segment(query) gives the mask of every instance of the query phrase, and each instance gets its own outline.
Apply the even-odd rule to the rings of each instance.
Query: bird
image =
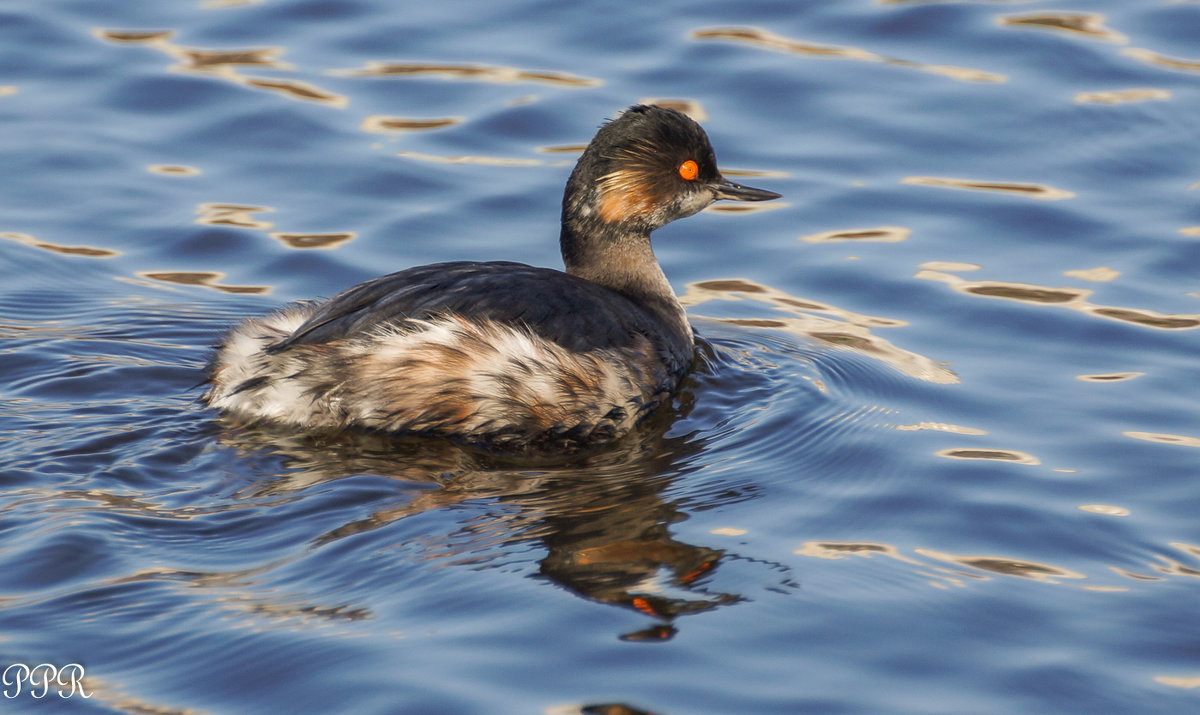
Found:
[[[693,215],[717,200],[762,201],[780,198],[778,193],[737,184],[722,176],[704,128],[682,112],[654,105],[633,105],[599,127],[568,178],[562,202],[560,248],[565,271],[513,262],[446,262],[410,268],[363,282],[325,301],[300,301],[233,326],[213,348],[201,401],[243,423],[270,423],[310,433],[353,429],[441,437],[496,452],[568,452],[602,446],[624,435],[673,396],[693,362],[696,336],[652,249],[650,233],[672,221]]]

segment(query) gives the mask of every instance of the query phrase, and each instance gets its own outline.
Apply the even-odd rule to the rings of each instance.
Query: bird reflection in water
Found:
[[[516,545],[537,542],[546,550],[536,576],[590,600],[624,607],[657,619],[651,627],[620,636],[627,641],[663,641],[675,635],[677,616],[706,611],[743,600],[740,594],[708,590],[713,573],[728,556],[724,550],[680,542],[671,534],[670,525],[688,519],[688,511],[754,497],[754,489],[738,484],[702,498],[686,493],[668,497],[704,445],[696,436],[666,436],[671,424],[692,402],[686,384],[673,409],[663,409],[621,440],[595,453],[568,457],[500,458],[438,439],[349,432],[329,435],[296,434],[268,426],[244,426],[223,417],[221,441],[227,446],[283,461],[284,471],[242,493],[246,499],[294,493],[314,485],[360,475],[379,475],[421,488],[396,492],[405,500],[314,537],[317,546],[389,525],[406,517],[469,502],[480,507],[453,533],[429,539],[429,556],[457,564],[479,564]]]

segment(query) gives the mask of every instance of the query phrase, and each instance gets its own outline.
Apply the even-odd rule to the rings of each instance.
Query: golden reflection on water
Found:
[[[1112,505],[1105,505],[1093,504],[1091,505],[1081,505],[1077,508],[1086,512],[1112,516],[1126,517],[1130,515],[1130,511],[1126,508]]]
[[[927,357],[899,348],[872,333],[871,328],[903,327],[904,321],[858,314],[815,301],[799,298],[747,279],[726,279],[690,283],[680,298],[682,304],[690,309],[713,300],[750,300],[763,303],[782,315],[768,318],[704,318],[732,325],[780,330],[836,347],[848,349],[883,362],[904,374],[926,381],[941,384],[957,384],[958,378],[952,371]],[[812,314],[821,313],[832,317]]]
[[[349,100],[341,95],[326,91],[310,83],[294,80],[243,77],[237,76],[238,81],[243,84],[252,87],[276,91],[294,99],[314,101],[340,107],[347,105]]]
[[[1152,575],[1139,573],[1118,567],[1108,567],[1115,573],[1121,576],[1132,580],[1146,582],[1160,582],[1166,580],[1165,578]]]
[[[1166,576],[1180,576],[1192,578],[1200,578],[1200,569],[1186,565],[1175,559],[1160,554],[1155,556],[1159,562],[1150,565],[1152,569]],[[1200,557],[1200,546],[1179,542],[1171,542],[1170,546],[1183,552],[1194,558]]]
[[[162,40],[168,40],[174,36],[174,31],[127,31],[98,28],[93,28],[93,34],[101,39],[114,42],[129,43],[150,43]]]
[[[289,248],[304,249],[334,249],[358,236],[355,232],[331,233],[298,233],[270,232],[270,237],[279,241]]]
[[[248,205],[213,203],[202,203],[196,207],[197,218],[194,223],[218,226],[230,226],[260,230],[266,230],[273,227],[273,223],[255,218],[253,213],[272,212],[276,209],[268,207]]]
[[[893,428],[899,431],[934,431],[958,434],[979,436],[988,434],[986,430],[946,423],[932,422],[919,422],[919,423],[908,425],[895,425]]]
[[[296,69],[293,65],[277,60],[278,56],[284,52],[284,48],[276,47],[235,50],[220,50],[193,48],[178,46],[174,48],[173,55],[184,60],[184,69],[201,70],[229,65],[244,66],[257,66],[285,70]]]
[[[539,152],[550,153],[580,154],[586,149],[586,145],[577,145],[573,144],[571,145],[551,146],[541,147],[537,148]]]
[[[710,529],[709,533],[716,535],[729,536],[742,536],[747,534],[749,530],[733,527],[719,527],[717,528]]]
[[[1200,438],[1189,436],[1170,434],[1135,431],[1124,431],[1122,435],[1135,439],[1163,444],[1196,447],[1200,447]]]
[[[81,690],[70,689],[50,678],[45,681],[48,687],[47,693],[54,693],[64,699],[73,697],[77,692],[85,693],[89,703],[103,703],[110,712],[152,715],[208,715],[207,712],[187,707],[178,707],[163,701],[153,701],[127,694],[129,690],[138,690],[138,685],[123,685],[105,678],[98,677],[89,672],[73,683]]]
[[[977,264],[947,261],[928,261],[919,265],[919,268],[935,271],[966,272],[981,270],[982,266]]]
[[[989,555],[957,555],[926,548],[913,548],[914,556],[906,555],[892,545],[877,542],[807,541],[794,554],[830,560],[843,560],[850,555],[869,559],[877,555],[914,567],[912,573],[931,578],[929,585],[936,588],[967,585],[964,579],[983,581],[999,576],[1014,577],[1058,585],[1061,580],[1079,581],[1093,579],[1088,574],[1046,563]],[[1146,584],[1162,582],[1171,577],[1200,578],[1200,570],[1163,554],[1155,554],[1155,560],[1147,563],[1146,568],[1163,575],[1147,574],[1116,566],[1108,566],[1107,570],[1125,579]],[[1121,507],[1102,505],[1085,505],[1078,508],[1083,511],[1114,516],[1127,516],[1129,511]],[[1131,590],[1126,586],[1081,584],[1077,588],[1090,591],[1122,593]],[[1179,542],[1172,542],[1168,545],[1194,559],[1200,559],[1200,546]]]
[[[170,71],[182,72],[220,79],[242,86],[277,93],[296,100],[309,101],[341,108],[348,104],[348,98],[301,80],[249,76],[237,71],[239,67],[255,67],[286,71],[295,70],[294,66],[277,58],[286,50],[280,47],[237,49],[214,49],[190,47],[172,43],[174,31],[129,31],[100,28],[94,28],[92,32],[99,39],[110,42],[140,44],[153,48],[166,54],[178,63],[168,67]]]
[[[801,56],[851,60],[878,63],[907,68],[939,75],[966,82],[1001,83],[1009,79],[1006,75],[979,70],[945,65],[916,62],[887,56],[855,47],[820,44],[779,35],[759,27],[718,27],[695,30],[690,34],[691,39],[729,41],[750,45],[758,48],[789,53]]]
[[[877,555],[919,568],[918,573],[932,578],[929,585],[943,589],[947,584],[961,587],[965,584],[963,579],[986,580],[995,575],[1023,578],[1053,584],[1059,583],[1055,579],[1087,579],[1084,574],[1043,563],[990,556],[967,556],[955,555],[928,549],[918,548],[913,551],[918,555],[932,561],[952,564],[952,569],[902,554],[895,546],[874,542],[833,542],[809,541],[793,553],[800,555],[825,559],[839,560],[851,556],[870,558]]]
[[[361,125],[362,130],[375,133],[388,133],[410,131],[422,131],[443,128],[461,123],[463,119],[456,117],[419,119],[382,115],[372,115],[364,119]]]
[[[238,204],[212,203],[202,203],[196,207],[197,217],[194,221],[199,224],[267,231],[274,227],[274,223],[257,218],[253,214],[276,211],[272,207]],[[334,249],[357,237],[357,233],[352,231],[320,233],[275,231],[266,234],[287,247],[297,249]]]
[[[18,87],[11,85],[0,85],[0,97],[4,97],[13,95],[18,92]]]
[[[1097,306],[1089,306],[1088,312],[1104,317],[1142,325],[1148,327],[1171,330],[1182,329],[1193,329],[1200,326],[1200,314],[1165,314],[1154,311]]]
[[[65,255],[98,258],[109,258],[119,256],[120,252],[114,250],[87,246],[71,246],[52,243],[38,239],[31,235],[18,232],[0,232],[0,238],[20,243],[27,246]]]
[[[736,214],[766,212],[788,208],[792,205],[788,202],[778,201],[772,201],[768,203],[753,203],[743,202],[721,203],[715,203],[708,206],[702,211],[713,213]]]
[[[1114,280],[1120,276],[1120,272],[1104,266],[1089,269],[1069,270],[1063,272],[1063,275],[1093,282],[1108,282]]]
[[[1122,50],[1121,54],[1147,64],[1176,71],[1191,72],[1200,72],[1200,60],[1171,57],[1148,49],[1131,47]]]
[[[1024,28],[1032,28],[1048,30],[1121,44],[1128,42],[1128,37],[1105,26],[1106,17],[1102,14],[1086,12],[1075,13],[1067,12],[1040,12],[1036,13],[998,17],[999,24]]]
[[[932,186],[945,188],[1014,194],[1041,200],[1062,200],[1074,197],[1075,193],[1041,184],[1027,183],[983,181],[955,178],[923,176],[913,176],[902,179],[903,184]]]
[[[1149,101],[1166,101],[1172,99],[1172,94],[1170,90],[1155,88],[1132,88],[1123,90],[1080,92],[1075,95],[1074,100],[1076,104],[1118,104],[1137,103]]]
[[[1181,677],[1179,676],[1155,676],[1154,680],[1159,683],[1168,686],[1186,689],[1191,689],[1200,687],[1200,676]]]
[[[1040,460],[1032,455],[1020,451],[999,449],[959,448],[952,448],[936,451],[935,455],[947,458],[963,460],[988,460],[1033,465],[1041,465]]]
[[[541,95],[537,94],[528,94],[512,98],[506,101],[506,105],[512,107],[525,105],[534,103],[541,100]]]
[[[1010,576],[1050,583],[1057,583],[1056,579],[1086,579],[1086,575],[1075,571],[1043,563],[1002,557],[978,555],[956,555],[928,549],[919,548],[914,550],[919,555],[949,563],[957,567],[975,569],[989,574]]]
[[[415,62],[390,62],[372,60],[359,69],[329,70],[330,75],[352,77],[418,77],[432,75],[446,78],[494,83],[540,83],[572,88],[601,86],[602,80],[561,72],[537,70],[527,70],[511,67],[474,64],[446,64]]]
[[[1078,375],[1077,379],[1087,382],[1112,382],[1123,381],[1133,379],[1144,375],[1146,373],[1138,372],[1118,372],[1114,373]]]
[[[166,271],[138,271],[134,274],[148,280],[187,286],[195,286],[208,288],[222,292],[236,294],[268,294],[272,289],[267,286],[239,286],[223,284],[219,281],[226,276],[222,272]]]
[[[895,226],[882,226],[870,228],[840,229],[801,236],[800,240],[807,243],[819,243],[849,241],[880,242],[899,242],[907,239],[911,234],[911,229]]]
[[[811,541],[803,544],[801,548],[794,551],[795,554],[825,559],[836,560],[844,559],[848,556],[855,556],[866,558],[879,555],[909,564],[921,565],[920,561],[904,556],[894,547],[888,544],[869,542],[847,542]]]
[[[1158,329],[1171,330],[1185,330],[1200,327],[1200,314],[1166,314],[1151,310],[1098,305],[1091,303],[1086,299],[1092,295],[1092,290],[1066,287],[1050,287],[1021,283],[997,281],[970,281],[943,271],[921,269],[914,276],[919,279],[932,280],[944,283],[960,293],[1013,300],[1031,304],[1052,305],[1071,309],[1087,314]]]
[[[147,170],[152,173],[166,176],[181,177],[195,176],[201,174],[201,170],[194,167],[183,165],[152,164],[147,166]]]

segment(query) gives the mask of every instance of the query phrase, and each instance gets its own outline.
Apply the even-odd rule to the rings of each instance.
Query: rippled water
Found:
[[[1200,414],[1194,399],[1200,322],[1200,54],[1198,2],[944,2],[392,3],[379,0],[296,0],[0,3],[0,432],[0,664],[80,664],[89,698],[3,694],[5,712],[400,713],[1192,712],[1199,708]],[[672,99],[702,119],[730,176],[786,194],[783,202],[708,212],[656,233],[656,250],[702,337],[698,366],[673,405],[609,451],[568,460],[510,464],[439,442],[350,435],[321,439],[228,424],[195,402],[208,347],[235,319],[410,265],[456,259],[507,259],[557,267],[557,211],[569,165],[600,122],[634,101]]]

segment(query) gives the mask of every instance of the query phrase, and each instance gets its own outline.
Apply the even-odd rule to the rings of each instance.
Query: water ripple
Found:
[[[965,82],[1002,83],[1007,81],[1008,77],[1002,74],[947,65],[918,62],[891,57],[855,47],[822,44],[786,37],[758,27],[718,27],[695,30],[690,34],[693,39],[737,42],[759,48],[789,53],[801,56],[849,60],[878,63],[930,73]]]
[[[169,70],[223,80],[245,87],[265,90],[297,100],[313,102],[339,108],[346,106],[349,101],[347,97],[326,90],[306,81],[295,79],[250,76],[239,72],[237,68],[246,66],[289,71],[295,69],[293,65],[276,59],[285,50],[277,47],[224,50],[189,47],[172,42],[174,31],[131,31],[101,28],[94,28],[93,33],[98,39],[114,43],[144,45],[162,52],[177,61]]]
[[[1194,204],[1195,3],[1094,2],[1071,10],[997,0],[901,0],[684,7],[680,4],[421,3],[205,0],[190,3],[9,3],[0,25],[7,60],[0,101],[4,113],[0,301],[0,634],[9,662],[81,662],[94,698],[60,705],[126,712],[567,712],[743,713],[952,711],[1187,712],[1195,709],[1194,594],[1200,586],[1200,535],[1196,527],[1195,275],[1200,218]],[[506,461],[444,441],[361,433],[309,434],[238,424],[195,402],[209,347],[232,322],[283,301],[329,294],[394,268],[453,259],[510,259],[554,267],[562,183],[597,123],[635,101],[662,103],[703,119],[726,174],[787,193],[787,202],[725,206],[660,231],[654,245],[698,332],[697,363],[674,400],[609,451]]]
[[[1139,308],[1098,305],[1086,300],[1093,294],[1090,290],[1066,287],[1053,287],[1002,281],[969,281],[942,271],[923,269],[916,274],[917,278],[945,283],[958,291],[966,294],[1011,300],[1032,304],[1068,308],[1086,314],[1131,324],[1163,330],[1188,330],[1200,328],[1200,314],[1170,314]]]
[[[1106,26],[1106,17],[1099,13],[1042,12],[1017,15],[1000,16],[997,21],[1003,26],[1048,30],[1072,36],[1078,36],[1120,44],[1128,43],[1128,37]]]
[[[541,70],[528,70],[511,67],[476,65],[461,65],[409,62],[389,62],[373,60],[358,69],[331,70],[330,74],[349,77],[387,77],[392,78],[432,76],[453,79],[505,84],[531,82],[569,88],[591,87],[601,85],[601,80],[560,72]]]

